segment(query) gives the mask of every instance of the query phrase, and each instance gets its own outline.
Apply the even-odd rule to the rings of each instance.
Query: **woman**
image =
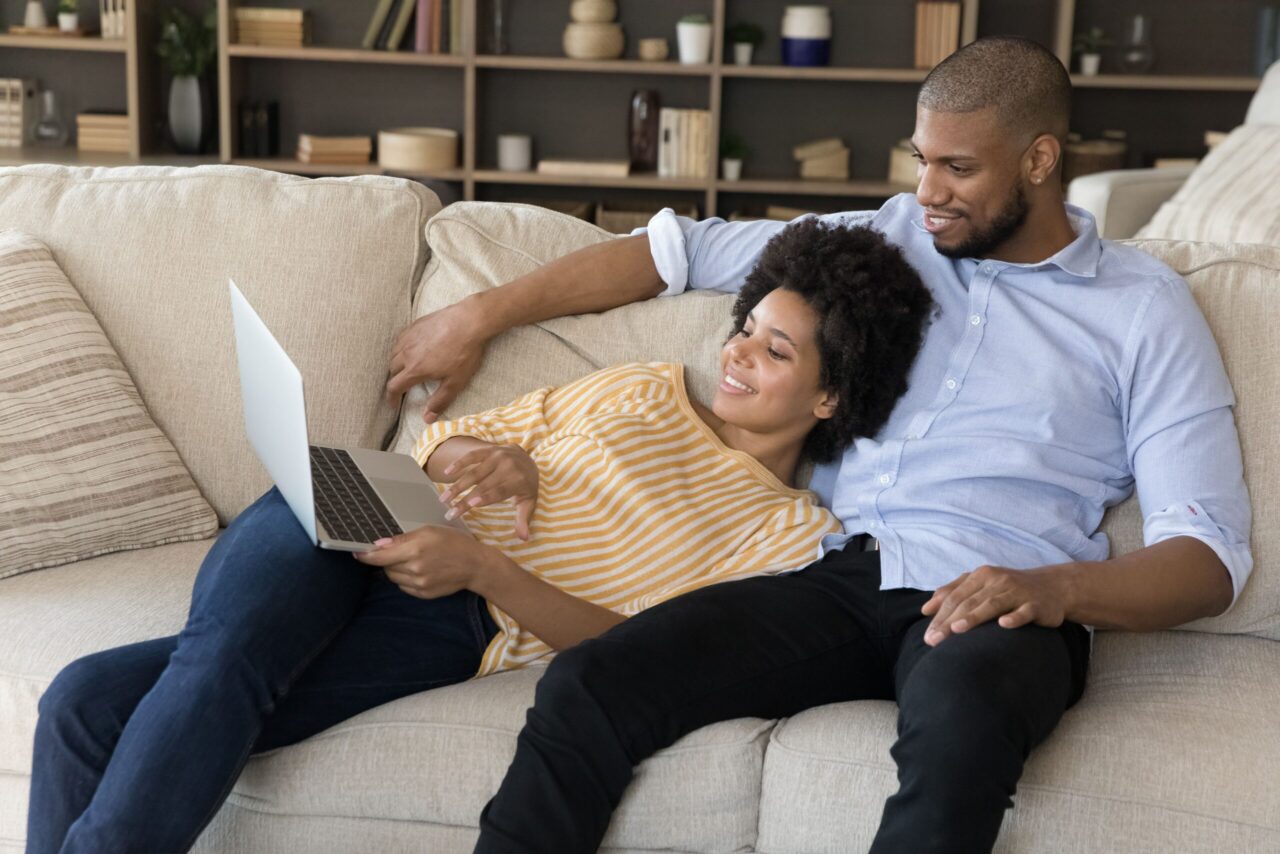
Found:
[[[722,379],[709,410],[688,397],[679,365],[620,365],[555,390],[543,389],[490,413],[427,427],[416,454],[455,515],[465,516],[472,534],[433,525],[397,536],[356,557],[314,548],[275,489],[245,510],[214,544],[197,575],[189,618],[181,634],[90,655],[65,668],[41,699],[29,813],[28,852],[187,851],[221,805],[250,754],[295,743],[374,706],[417,692],[528,664],[604,631],[645,607],[707,584],[800,567],[814,558],[820,537],[840,530],[834,517],[793,484],[800,462],[831,460],[852,438],[877,432],[905,387],[931,300],[916,274],[877,234],[803,219],[768,244],[734,307],[735,332],[721,351]]]

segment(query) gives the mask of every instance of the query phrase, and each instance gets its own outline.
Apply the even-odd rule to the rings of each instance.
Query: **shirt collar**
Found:
[[[1006,268],[1032,270],[1047,266],[1055,266],[1072,276],[1083,278],[1094,278],[1097,274],[1097,266],[1102,250],[1102,244],[1098,235],[1095,219],[1088,211],[1068,203],[1065,208],[1071,226],[1076,235],[1075,240],[1044,261],[1027,264],[1020,264],[989,259],[994,263]],[[928,233],[919,217],[912,217],[912,223],[920,232]],[[975,266],[980,263],[979,259],[965,258],[960,260],[971,263]]]

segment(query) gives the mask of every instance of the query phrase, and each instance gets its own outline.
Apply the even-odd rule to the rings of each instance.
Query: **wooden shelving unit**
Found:
[[[714,37],[710,62],[699,65],[635,60],[587,61],[542,54],[555,52],[545,22],[540,36],[513,54],[491,55],[479,50],[479,0],[463,0],[463,29],[460,53],[443,55],[367,50],[344,46],[268,47],[234,44],[234,7],[268,1],[275,5],[305,5],[274,0],[217,0],[219,42],[217,62],[219,125],[218,153],[212,158],[182,158],[159,155],[151,106],[162,102],[155,49],[158,0],[138,0],[130,5],[129,39],[109,43],[100,39],[0,35],[0,50],[119,54],[124,60],[132,144],[129,156],[32,149],[0,150],[0,163],[51,162],[91,164],[228,162],[304,175],[384,174],[376,163],[350,165],[305,164],[291,157],[237,158],[235,108],[241,97],[261,97],[258,80],[292,79],[293,92],[313,77],[334,80],[334,68],[350,66],[352,75],[384,75],[403,91],[407,115],[424,110],[412,80],[420,80],[438,98],[448,92],[447,124],[460,132],[461,144],[457,169],[405,177],[454,184],[457,198],[501,198],[505,188],[571,188],[581,195],[595,190],[650,191],[699,202],[707,214],[718,214],[722,195],[732,195],[734,204],[755,198],[763,202],[809,199],[881,199],[910,188],[878,180],[865,168],[874,152],[855,159],[862,179],[830,182],[789,177],[776,149],[772,164],[749,165],[745,180],[722,181],[713,167],[709,178],[661,178],[650,173],[610,179],[505,172],[492,168],[493,135],[509,130],[495,113],[503,88],[535,79],[548,91],[616,92],[629,84],[652,88],[675,89],[675,106],[701,106],[712,112],[712,142],[703,156],[717,166],[717,142],[726,124],[753,144],[753,135],[771,130],[758,120],[753,130],[741,130],[742,109],[760,91],[772,93],[775,109],[789,98],[778,86],[816,84],[824,97],[878,93],[877,105],[901,104],[905,89],[919,84],[928,73],[920,68],[875,66],[875,59],[850,52],[865,64],[816,68],[779,66],[775,53],[760,64],[741,66],[725,63],[724,26],[742,9],[737,0],[700,0],[712,21]],[[1102,75],[1091,77],[1073,75],[1073,84],[1083,91],[1246,93],[1257,89],[1258,78],[1226,75]],[[1045,8],[1052,11],[1050,43],[1063,62],[1069,63],[1073,28],[1094,12],[1077,13],[1077,6],[1093,0],[1041,0],[1041,27]],[[312,4],[313,15],[343,19],[341,30],[349,39],[352,22],[368,12],[328,0],[330,6]],[[963,0],[962,44],[978,35],[978,0]],[[608,109],[622,117],[619,104],[587,102],[583,120],[614,122],[594,116]],[[382,114],[399,111],[396,102],[383,99]],[[632,20],[628,34],[632,41],[644,34]],[[293,139],[281,139],[282,153],[291,152]],[[332,107],[340,117],[345,103],[337,101]],[[661,20],[673,10],[650,12]],[[557,20],[568,11],[557,6]]]
[[[158,141],[152,137],[154,112],[151,98],[143,96],[158,88],[157,60],[154,49],[157,35],[157,13],[154,0],[136,0],[127,5],[126,39],[106,40],[99,37],[41,36],[0,34],[0,50],[32,50],[77,53],[102,53],[120,55],[125,63],[126,95],[126,109],[129,121],[130,151],[126,162],[137,162],[158,149]],[[49,149],[33,148],[1,150],[4,162],[42,162]],[[106,163],[124,155],[103,155],[87,152],[82,155],[85,162]],[[63,116],[63,120],[74,123],[74,116]],[[18,160],[23,157],[34,157],[36,160]]]

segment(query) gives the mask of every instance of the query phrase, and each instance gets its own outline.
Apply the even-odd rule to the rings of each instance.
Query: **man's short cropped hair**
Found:
[[[1071,103],[1071,86],[1069,74],[1055,54],[1038,43],[1026,39],[1000,36],[979,39],[960,49],[938,64],[927,76],[919,92],[918,105],[935,112],[967,113],[995,106],[997,119],[1005,128],[1027,137],[1027,144],[1038,135],[1049,133],[1065,144],[1070,121]]]
[[[811,462],[831,462],[858,436],[874,436],[886,422],[896,402],[907,389],[908,373],[922,343],[924,321],[933,304],[928,289],[900,251],[874,229],[827,223],[813,216],[794,222],[769,241],[747,278],[733,309],[735,335],[743,329],[747,316],[766,295],[779,287],[798,294],[819,318],[815,337],[821,360],[820,381],[823,388],[839,396],[834,416],[819,423],[807,436],[801,456]]]

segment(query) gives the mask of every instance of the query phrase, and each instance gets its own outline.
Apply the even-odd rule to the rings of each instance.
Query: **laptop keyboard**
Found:
[[[316,515],[331,538],[360,543],[372,543],[382,538],[404,533],[348,453],[343,450],[312,445],[310,452]]]

